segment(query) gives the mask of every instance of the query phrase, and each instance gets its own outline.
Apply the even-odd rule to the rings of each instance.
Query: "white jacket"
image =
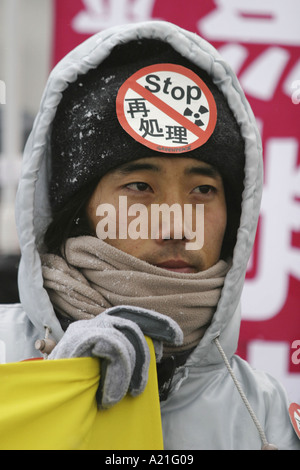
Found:
[[[49,130],[63,91],[69,82],[75,81],[77,77],[102,62],[116,44],[142,37],[158,38],[168,42],[183,55],[209,73],[226,98],[241,128],[246,150],[245,185],[240,226],[231,269],[227,275],[219,304],[212,323],[185,365],[177,370],[168,399],[161,404],[161,408],[165,449],[200,449],[231,450],[248,449],[259,450],[266,440],[281,449],[300,449],[300,443],[290,423],[288,412],[288,403],[284,390],[275,380],[264,373],[252,370],[248,363],[234,355],[237,345],[241,318],[239,304],[248,262],[254,240],[259,212],[262,188],[262,149],[260,137],[253,114],[235,75],[213,47],[198,36],[166,22],[147,22],[108,29],[90,38],[64,58],[51,73],[42,99],[41,106],[25,149],[22,174],[17,197],[16,214],[22,256],[19,273],[19,285],[21,305],[0,306],[0,361],[5,362],[17,361],[38,355],[34,348],[35,340],[44,336],[45,327],[50,329],[52,337],[58,342],[64,334],[43,284],[40,256],[44,231],[51,219],[47,190],[49,179]],[[234,382],[234,377],[238,380],[248,400],[246,407]],[[224,362],[227,357],[232,368],[229,372]]]

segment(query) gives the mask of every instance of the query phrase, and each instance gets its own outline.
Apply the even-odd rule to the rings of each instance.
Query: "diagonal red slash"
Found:
[[[192,132],[195,136],[202,138],[204,131],[195,124],[183,116],[178,112],[148,90],[139,84],[134,80],[130,80],[128,84],[128,88],[130,88],[148,101],[181,125],[185,128]]]

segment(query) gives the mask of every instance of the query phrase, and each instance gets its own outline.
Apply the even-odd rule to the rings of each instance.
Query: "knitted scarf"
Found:
[[[184,342],[182,346],[176,347],[175,351],[185,351],[191,349],[197,345],[210,324],[218,303],[226,274],[229,268],[229,264],[222,260],[208,270],[191,274],[185,274],[168,271],[145,262],[115,248],[103,241],[95,237],[86,236],[68,239],[65,248],[65,258],[51,254],[42,255],[42,267],[45,287],[56,310],[61,314],[73,320],[89,319],[99,314],[109,307],[120,305],[143,307],[169,316],[179,324],[184,334]],[[164,353],[170,353],[170,348],[165,346]]]

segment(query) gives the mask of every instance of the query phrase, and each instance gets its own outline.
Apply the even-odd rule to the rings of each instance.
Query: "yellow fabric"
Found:
[[[116,450],[163,449],[161,422],[153,344],[148,340],[151,353],[151,362],[147,387],[141,395],[135,398],[127,396],[117,405],[108,410],[98,411],[95,397],[100,375],[100,364],[97,359],[91,358],[66,359],[51,361],[33,361],[0,365],[0,450]]]

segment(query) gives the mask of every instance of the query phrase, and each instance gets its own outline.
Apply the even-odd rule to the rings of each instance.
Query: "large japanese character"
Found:
[[[80,11],[74,18],[72,24],[75,31],[79,33],[92,34],[97,32],[102,29],[107,27],[134,21],[145,21],[151,18],[155,0],[83,0],[84,10]]]
[[[299,22],[299,17],[295,12],[299,11],[299,0],[274,0],[266,2],[259,0],[230,0],[218,0],[216,9],[200,20],[198,23],[199,32],[209,40],[224,41],[237,41],[255,43],[296,45],[300,45]]]
[[[291,234],[300,230],[300,206],[297,200],[300,196],[300,170],[297,166],[298,143],[296,139],[288,138],[273,138],[268,141],[266,147],[266,178],[261,213],[260,234],[258,239],[259,265],[256,278],[246,280],[243,296],[244,310],[243,317],[248,320],[266,320],[272,318],[282,309],[288,297],[289,277],[291,275],[300,280],[300,249],[291,246]]]
[[[252,43],[262,43],[271,45],[249,65],[239,78],[246,94],[265,101],[272,99],[290,58],[289,52],[281,47],[273,46],[275,44],[296,46],[300,44],[300,37],[297,17],[295,13],[299,7],[297,0],[288,0],[284,2],[277,0],[270,2],[262,2],[258,0],[244,0],[241,5],[239,0],[224,1],[218,0],[218,8],[200,20],[198,24],[200,32],[210,40],[225,41],[234,41],[236,44],[227,44],[220,49],[222,56],[231,63],[236,73],[249,53],[246,47],[236,43],[236,41]],[[298,76],[299,65],[296,65],[296,70],[291,72],[292,78],[286,80],[284,91],[289,95],[292,93],[291,84]],[[231,27],[227,28],[229,23]]]

